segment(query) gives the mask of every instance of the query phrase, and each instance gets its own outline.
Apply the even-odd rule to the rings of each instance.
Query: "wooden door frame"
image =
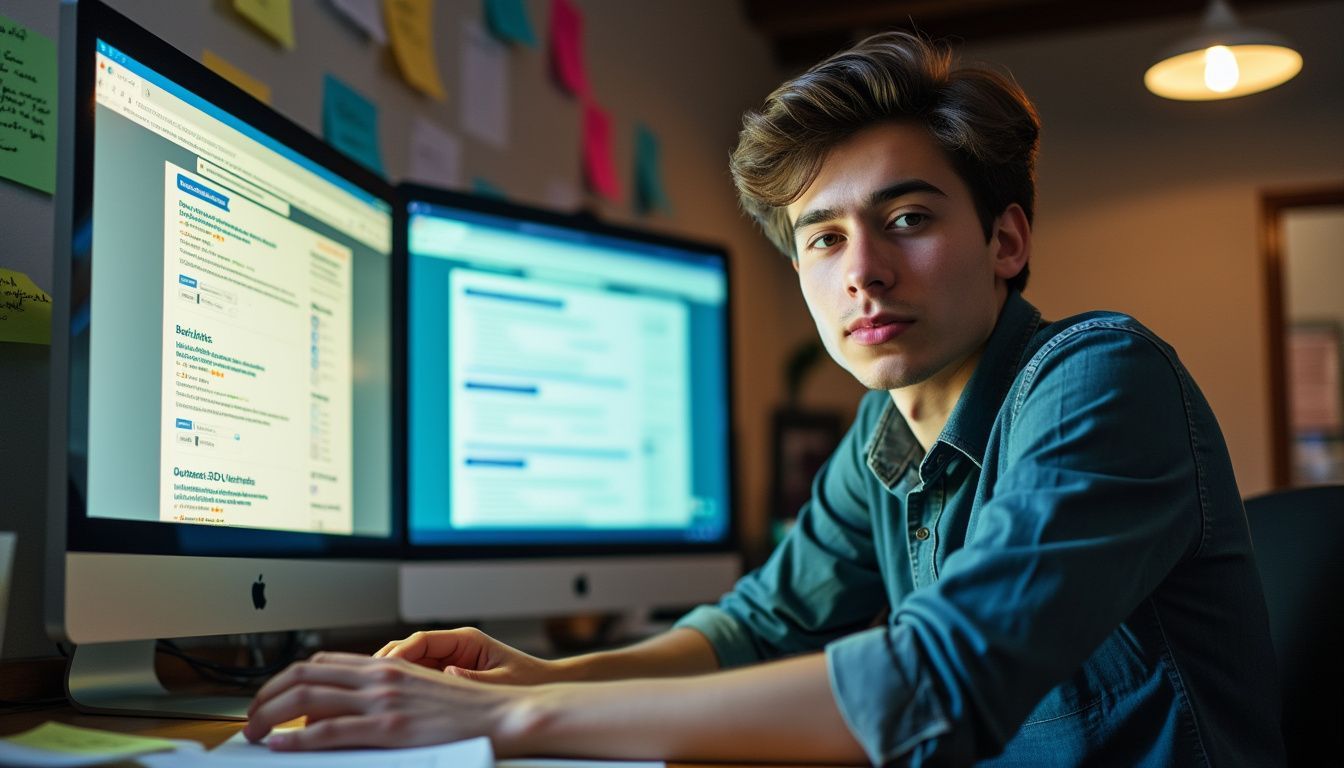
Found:
[[[1282,214],[1289,209],[1335,206],[1344,206],[1344,183],[1262,192],[1261,201],[1260,238],[1266,291],[1268,372],[1272,483],[1275,488],[1289,487],[1291,480],[1290,453],[1291,445],[1288,420],[1285,333]]]

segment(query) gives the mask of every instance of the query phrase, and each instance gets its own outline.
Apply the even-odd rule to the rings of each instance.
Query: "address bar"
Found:
[[[100,98],[100,102],[146,128],[167,138],[272,195],[288,205],[295,202],[317,218],[381,250],[387,250],[390,245],[390,227],[384,218],[353,206],[301,180],[280,174],[258,175],[252,168],[269,169],[276,165],[291,168],[301,174],[313,174],[289,159],[274,153],[262,158],[249,152],[201,127],[191,126],[165,103],[152,104],[139,97],[143,81],[134,87],[136,97],[125,101],[109,98]],[[172,95],[155,87],[155,92],[174,100]]]

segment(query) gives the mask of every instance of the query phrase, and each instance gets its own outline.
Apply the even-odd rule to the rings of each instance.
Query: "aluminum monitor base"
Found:
[[[154,670],[155,640],[122,642],[84,644],[76,646],[67,670],[66,685],[68,699],[77,710],[87,713],[155,717],[223,720],[245,720],[251,698],[168,692],[160,683]]]

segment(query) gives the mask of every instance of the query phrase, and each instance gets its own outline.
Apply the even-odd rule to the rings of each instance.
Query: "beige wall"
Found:
[[[1265,323],[1267,310],[1258,239],[1260,192],[1344,180],[1344,56],[1340,55],[1339,32],[1344,29],[1344,2],[1288,4],[1280,9],[1246,16],[1247,21],[1278,31],[1296,42],[1305,59],[1303,74],[1279,89],[1227,102],[1184,103],[1162,100],[1144,91],[1140,80],[1151,56],[1183,33],[1184,24],[1134,25],[1107,31],[1009,42],[967,50],[966,55],[1006,65],[1036,102],[1044,121],[1033,273],[1027,296],[1053,318],[1097,307],[1131,312],[1173,344],[1199,383],[1223,425],[1243,495],[1264,491],[1271,484]]]

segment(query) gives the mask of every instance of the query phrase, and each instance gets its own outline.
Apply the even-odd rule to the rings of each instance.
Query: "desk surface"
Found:
[[[209,748],[218,745],[235,734],[244,724],[236,721],[212,721],[162,718],[148,718],[82,714],[67,705],[0,714],[0,737],[21,732],[50,720],[78,726],[141,735],[167,738],[196,740]],[[690,763],[668,763],[669,768],[735,768],[726,764]],[[764,764],[751,764],[750,768],[772,768]],[[801,768],[796,765],[775,768]]]

